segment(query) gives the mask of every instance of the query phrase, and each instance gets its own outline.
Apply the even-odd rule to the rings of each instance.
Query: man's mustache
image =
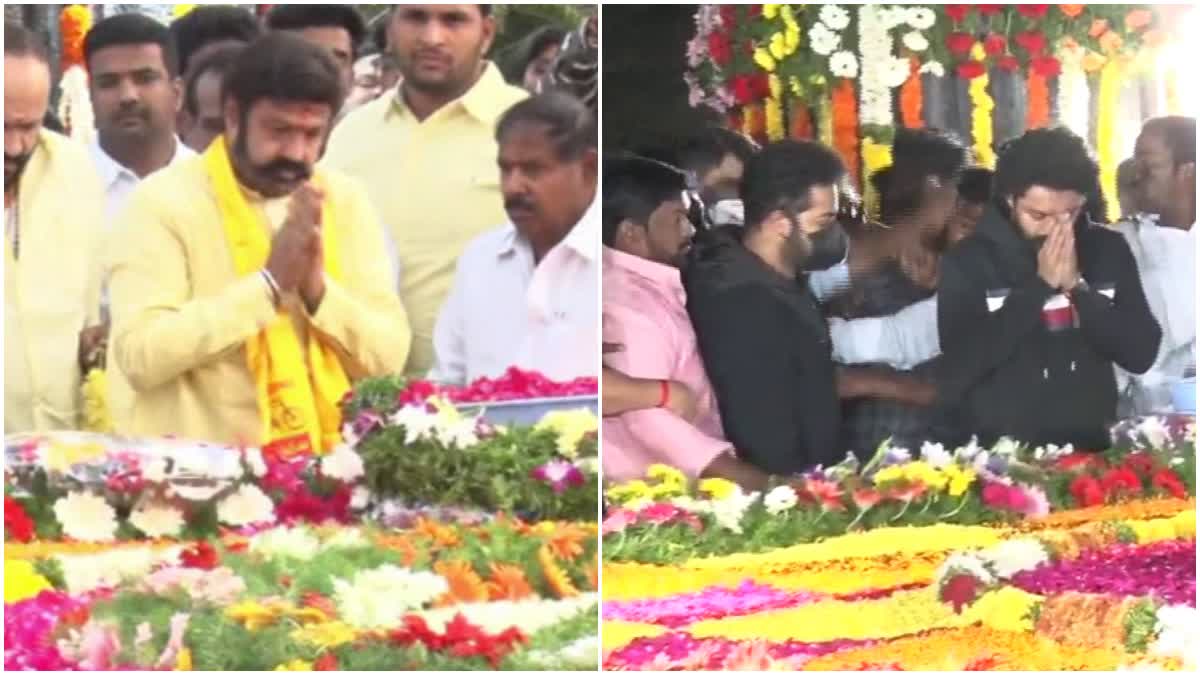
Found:
[[[517,210],[533,211],[536,210],[534,204],[529,200],[520,196],[515,196],[504,200],[504,207],[506,211]]]
[[[303,163],[282,158],[278,158],[265,165],[259,167],[261,172],[277,177],[281,177],[285,174],[294,174],[301,180],[306,180],[311,177],[312,172],[311,168]]]

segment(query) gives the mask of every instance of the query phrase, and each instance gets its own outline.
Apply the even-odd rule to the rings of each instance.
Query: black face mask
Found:
[[[835,223],[818,233],[805,235],[809,241],[811,249],[810,255],[801,263],[801,270],[805,272],[814,272],[828,269],[842,262],[846,258],[848,247],[848,238],[840,225]]]

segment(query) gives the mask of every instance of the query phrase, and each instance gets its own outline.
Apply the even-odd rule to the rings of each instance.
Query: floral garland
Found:
[[[87,5],[69,5],[62,10],[59,17],[59,30],[62,40],[60,96],[57,113],[72,137],[86,143],[95,136],[93,110],[88,89],[88,77],[84,60],[84,39],[93,22],[92,12]]]
[[[1062,71],[1058,79],[1057,107],[1060,120],[1066,125],[1084,138],[1089,138],[1090,121],[1089,106],[1090,91],[1084,66],[1085,50],[1076,42],[1068,37],[1059,42],[1058,57],[1062,65]]]
[[[901,121],[904,127],[912,129],[918,129],[924,127],[924,121],[922,116],[923,108],[923,91],[919,61],[914,56],[911,60],[911,71],[909,77],[902,86],[900,91]]]
[[[988,74],[984,71],[971,79],[968,87],[969,97],[972,105],[971,120],[971,131],[974,142],[974,149],[976,160],[980,165],[990,168],[994,168],[996,157],[993,142],[993,123],[992,114],[995,104],[987,89],[989,80]],[[977,43],[973,51],[979,54],[985,48]],[[979,61],[972,61],[971,64],[979,64]]]
[[[1114,221],[1120,217],[1119,201],[1117,197],[1117,169],[1120,162],[1118,140],[1118,109],[1123,72],[1122,64],[1113,58],[1101,70],[1097,94],[1098,106],[1096,137],[1096,151],[1100,172],[1101,186],[1107,202],[1109,219]]]
[[[783,88],[778,75],[773,73],[768,78],[771,95],[764,105],[765,130],[768,140],[775,141],[785,138],[787,133],[785,127],[783,105]]]
[[[858,176],[860,163],[858,154],[859,136],[859,124],[856,92],[852,80],[842,79],[832,90],[831,110],[832,136],[833,146],[840,154],[851,176]]]

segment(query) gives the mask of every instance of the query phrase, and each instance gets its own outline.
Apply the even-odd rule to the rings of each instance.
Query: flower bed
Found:
[[[693,487],[669,467],[653,467],[646,479],[611,487],[603,532],[603,665],[610,670],[802,669],[807,670],[1112,670],[1120,667],[1193,668],[1200,623],[1195,607],[1195,472],[1194,423],[1179,418],[1142,420],[1118,427],[1113,451],[1096,454],[1055,447],[1031,449],[1003,441],[993,448],[925,446],[918,457],[886,445],[863,467],[851,459],[832,469],[821,469],[762,494],[747,494],[725,481],[703,480]]]
[[[346,442],[323,457],[291,457],[171,440],[139,441],[84,434],[56,434],[5,439],[5,669],[110,670],[394,670],[595,669],[597,654],[597,547],[594,415],[558,412],[531,428],[498,429],[433,397],[400,405],[402,389],[392,392],[392,408],[356,411],[380,417],[366,429],[356,417],[345,427]],[[447,478],[408,469],[445,470],[434,458],[407,463],[411,457],[437,454],[491,469],[493,482],[478,482],[479,472],[460,471],[454,490],[434,496],[428,483]],[[347,401],[348,411],[370,396],[371,382]],[[550,516],[537,522],[517,514]]]

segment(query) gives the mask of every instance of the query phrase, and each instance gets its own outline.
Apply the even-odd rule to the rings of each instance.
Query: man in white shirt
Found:
[[[595,116],[582,103],[562,93],[548,93],[520,102],[508,110],[496,125],[503,204],[511,222],[472,241],[459,260],[452,290],[438,318],[434,334],[436,361],[430,379],[450,383],[466,383],[479,378],[500,376],[511,366],[538,371],[555,381],[598,375],[600,334],[599,318],[600,216],[597,195],[597,128]]]
[[[1151,310],[1162,329],[1162,340],[1154,365],[1144,374],[1138,377],[1117,368],[1118,384],[1121,395],[1118,411],[1124,415],[1162,413],[1171,403],[1170,385],[1194,369],[1196,328],[1195,304],[1196,208],[1195,119],[1177,116],[1153,118],[1145,124],[1136,144],[1134,163],[1137,208],[1144,212],[1118,224],[1132,251]]]
[[[177,74],[177,53],[170,30],[150,17],[135,13],[116,14],[96,24],[84,39],[85,60],[89,73],[89,87],[98,133],[89,150],[105,193],[104,238],[113,231],[134,188],[148,175],[195,154],[175,136],[175,122],[180,103],[181,87]],[[116,430],[123,429],[132,405],[132,390],[115,366],[109,366],[108,402]],[[107,274],[105,270],[101,299],[101,325],[90,327],[84,334],[90,353],[101,353],[107,336],[108,310]]]

